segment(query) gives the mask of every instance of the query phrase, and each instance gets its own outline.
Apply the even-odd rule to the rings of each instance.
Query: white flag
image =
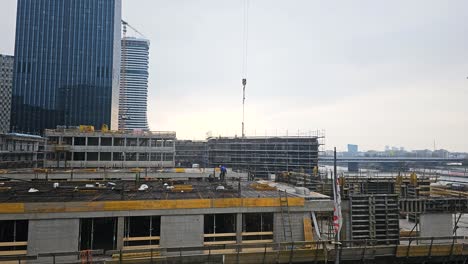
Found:
[[[341,205],[341,199],[340,192],[339,181],[337,180],[333,187],[334,193],[334,209],[333,222],[334,230],[337,235],[340,231],[342,226],[342,222]]]

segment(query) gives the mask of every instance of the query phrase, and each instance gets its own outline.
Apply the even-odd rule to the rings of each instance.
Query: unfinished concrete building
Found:
[[[62,263],[158,263],[330,263],[338,256],[341,263],[462,263],[468,261],[468,251],[460,220],[461,214],[468,213],[468,196],[466,192],[431,187],[427,196],[405,197],[400,195],[407,185],[424,186],[427,179],[407,176],[382,179],[368,178],[340,179],[342,200],[343,226],[339,242],[335,244],[332,221],[334,204],[329,196],[310,191],[306,188],[269,180],[249,181],[244,178],[228,178],[226,182],[208,178],[182,175],[161,179],[150,173],[144,179],[107,181],[100,179],[75,179],[19,181],[12,180],[0,182],[0,260],[26,260],[31,263]],[[415,224],[399,218],[409,214],[417,214],[419,220]]]
[[[323,135],[310,136],[266,137],[244,137],[240,138],[236,137],[232,138],[223,137],[215,138],[209,138],[207,142],[208,161],[210,166],[214,167],[222,165],[238,170],[247,171],[259,177],[266,177],[270,174],[274,174],[286,171],[306,172],[312,173],[313,168],[318,165],[318,158],[321,142]]]
[[[50,168],[50,167],[63,168],[115,168],[138,167],[174,167],[175,144],[176,132],[146,131],[94,131],[94,129],[89,127],[81,128],[60,128],[52,130],[45,130],[45,137],[47,138],[46,155],[44,166]]]
[[[205,168],[208,166],[207,163],[208,156],[207,151],[207,141],[201,140],[175,140],[175,163],[177,167],[190,168],[194,166],[197,167]]]
[[[284,189],[283,195],[279,195],[281,186],[275,187],[235,181],[231,184],[219,182],[205,182],[201,180],[183,181],[167,179],[163,180],[106,182],[102,181],[72,181],[64,182],[36,181],[4,182],[0,196],[0,256],[36,256],[27,263],[52,263],[51,253],[97,250],[112,252],[114,250],[165,249],[157,255],[168,256],[188,255],[188,252],[179,252],[179,248],[216,246],[225,247],[232,244],[253,245],[267,243],[302,241],[314,235],[310,218],[311,213],[326,214],[327,218],[318,218],[321,225],[328,226],[333,205],[329,197],[318,194],[301,195]],[[71,254],[67,256],[57,255],[55,261],[78,261],[79,256]],[[205,254],[199,248],[196,254]],[[325,231],[322,237],[329,238]]]
[[[0,134],[0,168],[30,168],[41,167],[43,164],[43,153],[45,141],[45,138],[36,135],[32,135],[16,133],[8,133],[4,134]]]

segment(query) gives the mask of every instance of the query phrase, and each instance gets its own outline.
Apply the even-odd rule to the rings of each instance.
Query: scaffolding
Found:
[[[324,134],[320,132],[316,132],[313,136],[262,137],[246,137],[240,138],[236,137],[232,138],[225,137],[211,138],[207,139],[207,145],[208,161],[209,165],[214,167],[222,165],[238,170],[246,171],[256,176],[265,178],[272,174],[291,171],[307,173],[311,174],[314,168],[318,166],[318,158],[321,151],[319,147],[323,144]]]

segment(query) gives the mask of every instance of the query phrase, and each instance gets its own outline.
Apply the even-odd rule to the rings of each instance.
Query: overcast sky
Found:
[[[296,135],[319,129],[325,131],[327,148],[345,149],[347,143],[358,144],[361,150],[383,149],[385,145],[405,147],[409,149],[432,149],[435,141],[436,147],[456,151],[468,151],[468,25],[467,20],[468,0],[378,1],[323,1],[249,0],[246,119],[246,135]],[[176,130],[178,138],[203,139],[209,130],[214,135],[240,135],[242,114],[243,0],[222,1],[218,0],[181,1],[175,0],[123,0],[123,18],[150,39],[150,79],[148,105],[149,124],[152,130]],[[0,53],[13,55],[16,0],[0,0]]]

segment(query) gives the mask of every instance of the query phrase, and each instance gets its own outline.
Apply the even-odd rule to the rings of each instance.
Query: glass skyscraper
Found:
[[[121,87],[120,91],[119,116],[119,129],[135,129],[148,130],[147,115],[148,74],[149,54],[149,40],[131,37],[122,38],[122,53],[121,78],[120,83]]]
[[[104,123],[116,130],[118,126],[118,109],[121,39],[121,0],[18,0],[17,10],[14,75],[12,101],[11,129],[18,132],[41,133],[47,128],[54,128],[58,125],[74,126],[81,125],[93,125],[99,129]]]

